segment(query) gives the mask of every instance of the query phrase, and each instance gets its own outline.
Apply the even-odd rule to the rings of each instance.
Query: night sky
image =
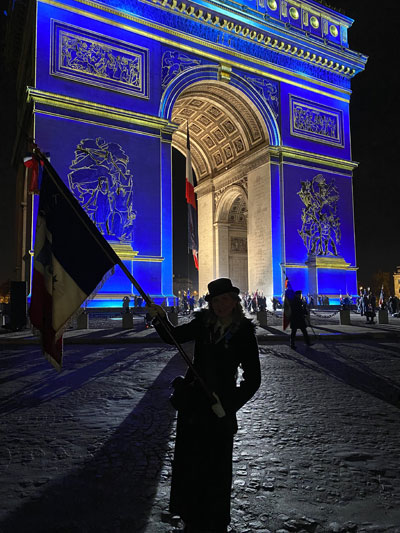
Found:
[[[392,273],[400,262],[399,229],[400,207],[400,181],[397,162],[400,151],[399,120],[400,78],[397,72],[399,63],[397,48],[400,18],[396,1],[377,4],[367,3],[363,0],[331,0],[330,4],[355,20],[349,31],[350,48],[369,56],[365,71],[352,80],[351,117],[352,141],[352,158],[361,164],[354,172],[354,192],[358,274],[359,282],[368,285],[372,275],[379,270]],[[2,155],[0,166],[0,283],[12,275],[13,262],[10,258],[12,229],[14,223],[14,214],[9,212],[14,200],[13,177],[8,171],[7,156],[11,148],[10,143],[13,115],[3,101]],[[174,248],[175,252],[174,269],[175,275],[192,277],[196,275],[191,254],[187,254],[186,213],[184,194],[185,165],[183,156],[174,150],[174,194],[180,198],[175,204],[174,235]],[[3,76],[0,82],[2,94],[8,89],[6,80]]]
[[[368,3],[363,0],[332,0],[328,3],[355,21],[348,34],[350,48],[369,57],[365,71],[353,77],[350,109],[352,140],[352,159],[360,164],[354,172],[354,194],[357,260],[359,285],[371,285],[372,275],[380,270],[392,274],[400,263],[400,173],[397,162],[400,155],[400,104],[400,77],[398,73],[399,60],[397,51],[400,16],[396,2],[386,2],[381,5]],[[186,212],[184,202],[175,205],[175,212],[179,222],[175,227],[174,244],[175,250],[174,273],[183,272],[187,265],[187,244],[181,245],[187,238],[182,216]],[[175,191],[184,176],[185,169],[181,154],[176,154],[174,169]]]
[[[372,274],[380,270],[392,273],[400,262],[399,230],[400,208],[400,183],[398,165],[400,150],[399,121],[400,117],[399,104],[399,92],[400,86],[398,70],[399,61],[397,52],[400,16],[397,2],[368,3],[363,0],[331,0],[330,4],[337,8],[342,8],[344,14],[355,20],[349,31],[349,43],[351,49],[369,56],[365,71],[353,78],[350,110],[352,139],[352,158],[360,164],[354,172],[354,194],[358,273],[359,282],[365,285],[370,283]]]

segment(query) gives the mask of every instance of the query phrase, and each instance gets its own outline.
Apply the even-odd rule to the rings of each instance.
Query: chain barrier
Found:
[[[339,313],[340,311],[341,310],[337,310],[333,312],[333,313],[329,315],[323,314],[319,314],[313,310],[311,308],[310,313],[317,317],[322,318],[329,319],[333,317]]]
[[[271,311],[268,309],[266,309],[267,314],[268,316],[268,314],[277,318],[282,318],[282,314],[277,314],[276,311]],[[282,310],[283,312],[283,309]]]

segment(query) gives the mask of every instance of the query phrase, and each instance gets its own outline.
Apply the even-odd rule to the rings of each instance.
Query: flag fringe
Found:
[[[98,292],[103,286],[111,277],[115,271],[115,265],[104,275],[102,279],[93,291],[82,302],[79,307],[68,319],[63,326],[61,326],[55,334],[55,339],[56,341],[63,335],[70,325],[72,321],[76,319],[83,313],[84,313],[87,307],[87,302],[95,297]]]
[[[68,319],[63,326],[61,326],[55,334],[55,340],[58,340],[66,331],[73,320],[78,318],[86,309],[88,301],[94,298],[98,292],[103,286],[111,277],[115,271],[115,267],[112,267],[103,277],[102,279],[96,287],[86,299],[82,302],[80,306]],[[41,333],[39,329],[32,325],[31,326],[31,333],[37,337],[41,337]],[[52,357],[50,355],[46,354],[48,357]]]
[[[68,329],[73,320],[78,318],[86,309],[87,302],[95,297],[97,293],[114,273],[116,267],[112,267],[103,277],[101,281],[88,297],[84,300],[79,308],[72,314],[61,328],[55,333],[54,337],[56,343],[61,338]],[[42,350],[43,355],[48,362],[60,373],[62,369],[62,365],[57,362],[58,361],[43,349]],[[32,334],[40,339],[40,343],[43,347],[43,335],[41,331],[37,328],[35,326],[31,325]]]

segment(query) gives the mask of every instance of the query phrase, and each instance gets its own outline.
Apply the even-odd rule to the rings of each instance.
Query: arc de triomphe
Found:
[[[215,277],[228,276],[244,290],[261,291],[269,298],[282,296],[285,276],[290,277],[293,286],[311,294],[327,294],[334,300],[341,293],[357,294],[352,175],[355,164],[351,158],[349,112],[351,78],[365,68],[366,57],[349,49],[347,33],[353,21],[314,0],[259,0],[225,1],[133,0],[100,2],[85,0],[41,0],[37,3],[35,85],[27,89],[33,108],[36,140],[43,150],[50,152],[52,163],[146,291],[156,299],[172,298],[172,147],[186,152],[186,128],[189,123],[192,161],[197,180],[199,247],[199,293],[205,293],[208,282]],[[92,305],[109,305],[135,290],[119,271],[103,286]]]

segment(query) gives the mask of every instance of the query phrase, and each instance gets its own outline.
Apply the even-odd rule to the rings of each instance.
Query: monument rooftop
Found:
[[[113,6],[121,13],[122,8],[128,18],[149,19],[169,25],[176,25],[177,30],[183,29],[182,18],[186,19],[185,24],[186,32],[192,20],[191,31],[193,37],[200,37],[205,41],[215,41],[216,46],[240,53],[252,45],[265,48],[265,62],[275,63],[274,56],[276,51],[276,60],[281,66],[286,56],[286,69],[295,71],[302,70],[309,76],[318,78],[322,76],[333,85],[349,88],[351,78],[364,69],[368,57],[356,51],[350,50],[348,40],[348,30],[353,23],[352,19],[314,0],[285,0],[281,2],[274,0],[258,0],[258,6],[254,0],[243,0],[239,2],[231,0],[204,0],[190,1],[168,0],[143,0],[139,3],[127,1],[112,0],[107,3],[109,7]],[[167,13],[176,15],[176,22],[170,17],[166,23]],[[160,8],[165,12],[164,18],[160,18]],[[158,7],[154,11],[149,6]]]

